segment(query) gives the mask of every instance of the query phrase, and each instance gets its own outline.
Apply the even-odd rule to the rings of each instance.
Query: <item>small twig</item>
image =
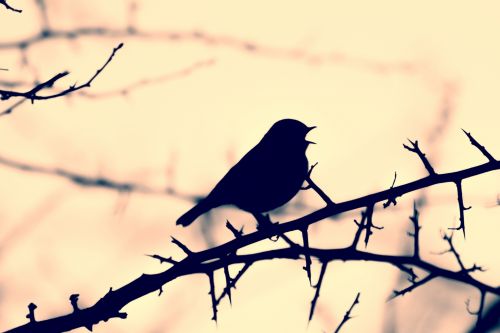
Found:
[[[415,140],[414,142],[409,139],[408,138],[409,143],[413,146],[411,147],[403,143],[403,147],[411,152],[412,152],[418,155],[425,167],[428,172],[429,172],[430,176],[432,176],[436,175],[436,173],[430,163],[426,157],[426,156],[420,149],[418,145],[418,140]]]
[[[230,275],[228,266],[226,264],[223,269],[226,283],[226,287],[225,289],[228,296],[229,301],[232,306],[231,286],[231,284],[232,280]]]
[[[364,211],[361,211],[361,219],[359,223],[356,219],[354,219],[354,223],[358,226],[358,229],[357,229],[351,245],[351,248],[356,249],[358,243],[361,236],[361,234],[365,227],[367,217],[366,212],[366,210],[362,210]]]
[[[462,271],[466,271],[466,269],[457,250],[455,248],[453,242],[453,234],[452,232],[449,236],[445,233],[444,233],[442,238],[448,243],[449,247],[449,249],[440,253],[442,254],[450,252],[455,256],[456,260],[460,267]]]
[[[9,167],[20,171],[36,173],[63,178],[79,186],[86,187],[96,187],[121,192],[119,193],[136,192],[145,194],[174,196],[175,197],[192,202],[197,202],[200,200],[200,196],[181,193],[172,188],[160,189],[152,188],[145,184],[130,182],[121,182],[105,177],[93,177],[78,173],[65,169],[44,167],[39,165],[20,162],[0,156],[0,165]]]
[[[73,311],[76,312],[80,310],[77,303],[78,303],[79,295],[80,294],[72,294],[69,299],[71,304],[73,308]]]
[[[185,254],[189,256],[189,255],[193,254],[193,250],[192,252],[188,247],[178,240],[172,236],[171,237],[171,241],[181,249]]]
[[[389,297],[389,301],[395,298],[400,296],[404,296],[407,293],[412,291],[418,287],[425,284],[436,277],[433,273],[429,273],[426,277],[417,281],[413,281],[409,286],[401,290],[395,290],[393,291],[393,295]]]
[[[419,211],[418,211],[416,202],[414,200],[413,207],[413,215],[409,217],[410,221],[412,222],[414,227],[414,233],[408,232],[409,236],[414,238],[414,251],[413,256],[418,259],[420,259],[419,238],[419,232],[421,228],[421,227],[418,222],[419,222]]]
[[[312,262],[309,252],[309,250],[308,229],[306,228],[302,230],[301,231],[302,235],[304,252],[305,256],[305,265],[304,269],[307,273],[307,275],[310,285],[312,285],[311,274],[311,266]]]
[[[322,263],[321,269],[317,284],[312,288],[316,288],[315,294],[311,302],[311,304],[309,316],[309,321],[311,321],[313,316],[316,305],[320,295],[320,290],[328,264],[328,262],[326,261]]]
[[[36,304],[32,303],[31,302],[28,306],[29,313],[26,316],[26,318],[28,318],[30,322],[31,323],[35,323],[36,321],[35,317],[35,313],[34,312],[37,307]]]
[[[388,207],[392,204],[395,206],[397,205],[396,196],[389,196],[386,202],[383,203],[383,207],[384,209]],[[394,178],[391,186],[389,189],[389,190],[393,189],[397,178],[397,172],[394,173]]]
[[[18,13],[22,13],[22,10],[14,8],[9,5],[6,0],[0,0],[0,5],[6,6],[4,7],[7,9]]]
[[[167,263],[173,264],[174,265],[178,262],[171,257],[164,257],[156,254],[152,255],[148,255],[150,254],[146,255],[152,258],[160,261],[160,264]]]
[[[239,271],[235,277],[231,279],[230,286],[231,288],[235,288],[236,290],[236,284],[238,281],[248,269],[249,267],[250,269],[251,264],[247,263],[245,263],[245,264],[241,270]],[[219,304],[224,297],[231,291],[226,287],[216,301],[216,305],[220,305]]]
[[[231,231],[235,238],[240,238],[243,234],[243,227],[239,230],[238,230],[231,224],[229,220],[226,220],[226,228],[227,228]]]
[[[471,134],[472,133],[465,131],[463,128],[462,131],[466,134],[470,141],[472,145],[476,147],[490,162],[495,162],[496,160],[486,149],[485,147],[480,144],[479,143]]]
[[[15,103],[6,109],[0,112],[0,117],[7,115],[13,112],[14,110],[14,109],[23,104],[28,100],[26,99],[22,99],[20,100],[19,100]]]
[[[469,298],[465,303],[466,305],[466,309],[469,314],[476,316],[475,330],[479,330],[479,329],[482,325],[484,307],[485,305],[485,301],[486,291],[480,289],[480,293],[479,306],[477,311],[472,311],[470,308],[470,302]]]
[[[311,165],[311,166],[305,180],[306,180],[308,184],[306,187],[302,187],[303,190],[311,189],[312,188],[321,198],[327,205],[328,206],[332,206],[336,204],[329,198],[329,197],[311,178],[311,174],[314,169],[318,164],[318,162],[314,163],[316,164]]]
[[[39,92],[47,88],[51,88],[57,81],[69,74],[67,71],[59,73],[54,76],[48,80],[37,85],[29,91],[24,92],[20,92],[4,90],[0,90],[0,100],[7,100],[13,97],[23,97],[31,101],[32,103],[36,100],[45,100],[55,98],[66,95],[84,88],[90,87],[92,83],[97,77],[107,66],[111,62],[115,55],[117,51],[123,47],[123,43],[121,43],[115,47],[105,63],[96,72],[89,80],[82,84],[78,85],[75,84],[70,86],[70,87],[57,93],[41,96],[43,95],[38,95]],[[5,113],[2,113],[3,116]]]
[[[406,265],[400,264],[394,264],[394,266],[395,266],[403,272],[409,275],[408,280],[408,281],[412,283],[416,282],[417,278],[418,280],[418,275],[414,272],[413,268],[405,266]],[[418,260],[419,260],[419,258],[415,258]]]
[[[366,225],[364,226],[365,232],[365,240],[364,238],[365,247],[367,247],[370,238],[373,233],[372,228],[379,230],[381,230],[385,227],[379,226],[377,226],[373,224],[373,216],[374,204],[367,206],[366,213]]]
[[[453,230],[462,230],[465,238],[466,235],[465,230],[465,211],[470,209],[472,208],[471,206],[465,207],[464,205],[462,188],[462,184],[461,180],[459,180],[455,182],[457,189],[457,196],[460,218],[459,216],[460,224],[458,227],[451,227],[448,229]]]
[[[84,91],[80,91],[79,95],[90,99],[111,97],[116,96],[127,96],[133,91],[142,87],[166,82],[187,77],[197,71],[203,68],[207,68],[214,65],[217,61],[214,59],[208,59],[206,60],[198,61],[187,67],[175,71],[151,78],[147,78],[130,83],[117,89],[102,92]]]
[[[216,323],[217,321],[217,302],[215,294],[215,293],[214,272],[212,271],[208,273],[210,288],[209,295],[210,293],[211,298],[213,314],[212,321],[213,319]]]
[[[347,310],[341,322],[338,326],[334,332],[334,333],[338,333],[346,322],[352,318],[351,315],[351,313],[353,309],[359,302],[360,292],[358,292],[355,299],[352,304],[350,308]]]

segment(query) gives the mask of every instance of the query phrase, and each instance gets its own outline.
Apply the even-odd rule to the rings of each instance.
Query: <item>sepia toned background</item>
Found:
[[[318,144],[308,148],[309,162],[319,162],[312,179],[337,202],[389,188],[397,171],[396,185],[427,175],[418,158],[401,147],[407,138],[417,139],[438,173],[453,171],[484,163],[484,157],[471,145],[461,129],[469,131],[496,157],[500,156],[499,124],[500,50],[500,4],[493,1],[403,3],[399,1],[218,2],[178,1],[46,1],[10,2],[24,11],[19,14],[0,8],[0,68],[0,89],[26,90],[64,70],[72,72],[53,91],[88,80],[121,41],[125,45],[91,87],[62,98],[19,105],[9,116],[0,117],[0,332],[24,323],[29,302],[37,303],[37,320],[71,312],[68,296],[78,292],[81,307],[92,305],[112,287],[116,289],[145,273],[159,272],[167,268],[144,255],[155,253],[180,259],[184,254],[169,241],[173,235],[197,251],[226,242],[233,237],[223,225],[226,219],[250,232],[256,228],[251,216],[230,207],[217,208],[188,228],[175,227],[175,220],[193,204],[187,197],[206,194],[234,163],[280,118],[294,118],[318,127],[308,136]],[[338,261],[328,267],[314,319],[308,324],[309,305],[314,293],[302,268],[303,261],[273,261],[254,264],[236,286],[232,308],[225,300],[220,307],[218,324],[212,321],[206,276],[186,276],[166,285],[162,296],[150,294],[126,306],[127,320],[114,319],[94,327],[94,332],[333,332],[359,290],[362,300],[341,332],[464,332],[475,322],[463,303],[470,298],[470,309],[478,307],[478,290],[439,279],[388,303],[387,298],[407,283],[397,269],[386,264]],[[407,235],[413,200],[422,200],[422,257],[445,267],[456,268],[451,254],[435,255],[446,248],[440,233],[459,223],[455,187],[449,183],[401,197],[397,206],[375,212],[374,222],[386,228],[375,233],[367,250],[378,253],[404,254],[410,252],[412,241]],[[488,270],[475,276],[495,286],[500,279],[498,252],[500,176],[495,172],[464,181],[464,201],[473,208],[466,212],[467,240],[457,233],[457,245],[466,264],[478,263]],[[335,248],[351,243],[359,211],[313,225],[309,236],[312,246]],[[143,185],[148,191],[124,193],[111,189],[82,186],[54,174],[56,168],[85,176]],[[282,222],[322,207],[322,202],[308,190],[271,216]],[[247,251],[281,245],[263,241]],[[42,168],[45,172],[25,171],[17,163]],[[1,112],[17,101],[0,101]],[[36,39],[42,29],[49,32],[46,38]],[[313,267],[314,280],[320,271],[317,262]],[[64,32],[77,32],[72,39]]]

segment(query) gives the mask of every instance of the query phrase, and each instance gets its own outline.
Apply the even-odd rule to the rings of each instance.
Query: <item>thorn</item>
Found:
[[[80,310],[77,303],[78,302],[79,294],[72,294],[69,299],[72,306],[73,307],[73,311],[76,312]]]

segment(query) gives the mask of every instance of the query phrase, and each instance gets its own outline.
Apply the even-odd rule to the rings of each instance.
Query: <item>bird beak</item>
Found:
[[[316,126],[312,126],[310,127],[307,128],[307,133],[316,128]],[[317,144],[314,142],[306,140],[306,143],[309,144]]]

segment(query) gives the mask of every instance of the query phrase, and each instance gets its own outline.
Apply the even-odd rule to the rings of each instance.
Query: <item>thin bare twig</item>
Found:
[[[248,269],[251,265],[252,264],[245,263],[245,264],[241,270],[239,271],[235,277],[231,279],[230,286],[232,288],[236,288],[236,284],[243,275]],[[229,289],[225,288],[219,297],[217,298],[216,305],[218,305],[221,301],[230,291]]]
[[[419,232],[421,228],[419,224],[419,211],[418,211],[416,202],[414,200],[413,207],[413,215],[409,217],[410,221],[412,222],[414,229],[413,233],[409,232],[408,233],[409,236],[414,238],[414,254],[413,252],[414,257],[419,258],[420,258],[419,239]]]
[[[179,262],[175,261],[177,260],[172,259],[172,257],[165,257],[156,254],[152,255],[146,255],[148,256],[154,259],[155,259],[159,260],[162,265],[164,262],[169,263],[174,265]]]
[[[14,12],[21,13],[22,11],[22,10],[14,8],[8,4],[6,0],[0,0],[0,5],[2,5],[7,9]]]
[[[466,235],[465,230],[465,211],[470,209],[473,207],[469,206],[465,208],[463,199],[462,182],[463,181],[459,180],[455,182],[457,189],[457,196],[459,211],[459,219],[460,223],[458,227],[451,227],[448,229],[453,230],[461,230],[463,231],[464,239]]]
[[[190,250],[187,246],[172,236],[171,237],[171,241],[176,245],[188,256],[193,254],[194,252]]]
[[[311,175],[314,168],[318,165],[317,161],[315,164],[311,165],[310,169],[306,177],[306,180],[308,184],[307,186],[302,188],[303,190],[312,189],[320,196],[327,205],[327,206],[331,206],[335,205],[335,204],[325,192],[311,179]]]
[[[7,100],[13,97],[22,97],[33,102],[36,100],[45,100],[60,97],[85,88],[90,87],[93,82],[108,65],[114,57],[117,51],[123,47],[123,43],[121,43],[115,47],[103,66],[101,66],[91,78],[84,83],[79,85],[74,84],[69,87],[68,88],[56,93],[47,95],[39,95],[40,92],[48,88],[52,88],[57,81],[69,74],[67,71],[59,73],[47,80],[37,85],[30,90],[25,92],[21,92],[6,90],[0,90],[0,100]],[[12,107],[0,114],[2,116],[12,113]]]
[[[351,315],[351,313],[354,307],[358,304],[359,304],[360,293],[358,292],[352,304],[348,310],[346,312],[342,320],[334,332],[335,333],[339,333],[341,329],[346,322],[352,318]]]
[[[320,291],[321,287],[328,264],[328,261],[326,261],[322,263],[321,269],[317,284],[314,286],[315,290],[315,294],[311,302],[311,304],[309,316],[309,321],[311,321],[314,314],[314,311],[318,300],[320,295]]]
[[[486,149],[485,147],[480,144],[479,143],[471,134],[472,133],[468,132],[463,129],[461,130],[466,134],[470,141],[472,145],[478,149],[490,162],[495,162],[496,160]]]
[[[420,159],[424,165],[430,176],[432,176],[436,175],[436,173],[430,163],[426,157],[426,156],[420,149],[418,144],[418,140],[412,141],[409,138],[408,140],[411,145],[411,147],[403,143],[403,147],[411,152],[415,153]]]
[[[304,268],[307,273],[307,275],[310,285],[312,285],[311,269],[311,265],[312,263],[311,258],[308,252],[309,247],[308,230],[307,228],[301,230],[302,237],[303,241],[303,247],[305,250],[305,266]]]

